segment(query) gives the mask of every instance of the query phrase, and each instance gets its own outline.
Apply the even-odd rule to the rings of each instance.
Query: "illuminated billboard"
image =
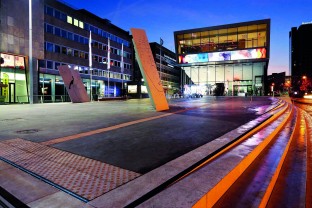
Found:
[[[208,53],[203,53],[199,54],[190,54],[183,56],[179,56],[179,63],[201,63],[208,62]]]
[[[6,68],[11,68],[15,69],[13,68],[20,69],[25,69],[24,58],[25,57],[16,56],[8,54],[1,54],[1,58],[3,58],[4,62],[5,63],[1,64],[1,67]]]
[[[256,49],[250,49],[240,50],[230,51],[218,52],[206,53],[194,54],[180,55],[179,58],[179,63],[181,64],[202,63],[208,62],[229,61],[237,60],[256,59],[261,59],[266,58],[266,49],[264,48],[260,48]]]

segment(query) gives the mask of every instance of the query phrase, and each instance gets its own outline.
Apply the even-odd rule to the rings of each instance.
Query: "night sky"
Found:
[[[275,72],[285,72],[289,75],[289,32],[292,27],[299,27],[304,22],[312,22],[312,0],[256,0],[251,0],[247,1],[243,0],[238,1],[228,0],[219,1],[201,0],[105,0],[62,0],[72,7],[78,9],[85,9],[102,18],[109,19],[111,23],[127,31],[131,28],[138,28],[145,29],[150,42],[159,42],[160,36],[164,41],[164,46],[175,52],[173,31],[213,26],[271,18],[271,49],[268,75]]]

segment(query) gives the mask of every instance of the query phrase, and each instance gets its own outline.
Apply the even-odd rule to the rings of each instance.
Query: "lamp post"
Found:
[[[32,48],[32,0],[29,0],[29,103],[32,104],[33,104],[33,71]]]
[[[162,65],[161,67],[162,63],[162,58],[161,51],[163,43],[163,41],[161,37],[160,40],[160,55],[159,53],[160,57],[159,67],[160,71],[160,79],[162,85]]]

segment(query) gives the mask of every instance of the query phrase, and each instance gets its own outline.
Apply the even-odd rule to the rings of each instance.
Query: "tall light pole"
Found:
[[[108,36],[108,46],[107,59],[107,63],[108,77],[108,97],[110,97],[110,82],[109,84],[110,80],[110,61],[111,63],[110,58],[110,49],[111,51],[110,46],[110,39]]]
[[[121,71],[122,85],[122,93],[121,91],[122,97],[124,96],[124,92],[123,79],[124,65],[124,60],[123,62],[124,58],[123,44],[122,42],[121,57]]]
[[[89,63],[90,79],[90,97],[91,103],[93,99],[92,90],[92,42],[91,31],[90,29],[89,42]]]
[[[161,67],[162,63],[162,58],[161,51],[163,43],[163,41],[161,37],[160,40],[160,60],[159,64],[160,74],[160,79],[162,84],[162,65]]]
[[[32,104],[33,104],[33,65],[32,48],[32,0],[29,0],[29,103]]]

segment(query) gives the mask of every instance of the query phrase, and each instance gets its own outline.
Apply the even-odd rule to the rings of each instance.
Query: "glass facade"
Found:
[[[215,65],[195,66],[187,66],[183,67],[184,72],[182,76],[182,81],[184,84],[184,94],[188,95],[196,93],[204,95],[212,95],[217,83],[224,83],[225,89],[224,95],[231,96],[245,96],[246,94],[263,95],[263,70],[266,63],[259,62],[257,63],[226,64]],[[187,79],[189,77],[192,79]]]
[[[267,70],[269,58],[270,19],[249,22],[195,29],[175,32],[175,40],[177,55],[177,60],[182,69],[181,81],[183,88],[184,95],[200,94],[205,95],[213,95],[217,85],[221,84],[224,88],[224,93],[221,95],[235,96],[258,95],[265,95],[265,90],[264,84],[267,74]]]
[[[186,33],[177,35],[176,39],[178,46],[178,54],[200,53],[205,52],[225,51],[243,49],[253,48],[260,47],[267,47],[267,24],[253,24],[253,25],[233,27],[229,28],[210,30]]]

